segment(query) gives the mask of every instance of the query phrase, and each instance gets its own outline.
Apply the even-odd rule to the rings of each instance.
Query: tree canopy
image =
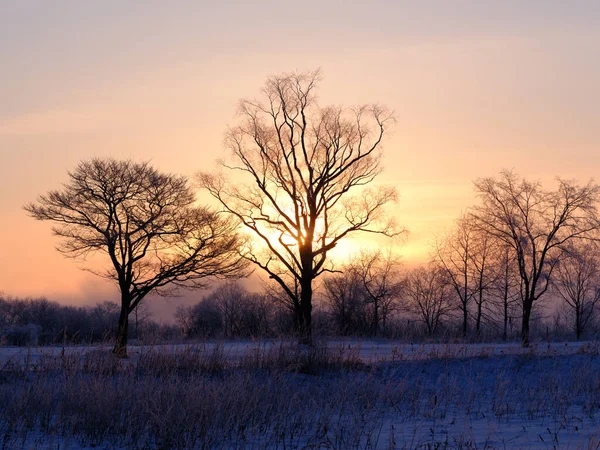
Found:
[[[204,286],[207,277],[222,277],[237,276],[246,264],[239,256],[238,250],[242,242],[236,231],[237,222],[205,207],[195,205],[195,197],[185,177],[161,173],[147,163],[109,159],[82,161],[68,176],[68,182],[59,190],[54,190],[38,198],[37,202],[28,204],[24,208],[34,219],[54,222],[52,233],[62,239],[57,249],[68,257],[84,258],[93,251],[107,255],[110,262],[107,269],[87,268],[92,272],[116,282],[121,293],[121,311],[115,353],[126,354],[128,316],[151,291],[161,295],[171,295],[181,288],[196,288]]]

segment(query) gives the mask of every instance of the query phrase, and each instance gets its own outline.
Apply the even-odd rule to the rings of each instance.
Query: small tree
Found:
[[[473,289],[473,285],[472,254],[475,250],[474,240],[476,231],[468,217],[463,216],[457,220],[455,228],[442,239],[435,244],[435,260],[443,270],[458,302],[458,309],[460,310],[462,318],[462,336],[466,338],[468,331],[468,321],[469,307],[474,294]]]
[[[63,188],[39,197],[37,202],[26,205],[25,209],[34,219],[54,222],[53,233],[63,239],[58,250],[68,257],[83,258],[95,251],[109,256],[110,268],[106,270],[87,269],[92,272],[116,282],[121,294],[120,310],[114,354],[126,357],[129,315],[150,292],[162,295],[172,295],[180,288],[200,288],[208,276],[226,277],[238,275],[245,262],[237,255],[241,242],[234,222],[204,207],[194,206],[195,199],[185,177],[160,173],[148,164],[110,159],[94,159],[79,164],[75,170],[69,173],[69,181]]]
[[[433,336],[445,317],[449,316],[454,307],[451,302],[451,286],[447,279],[447,276],[441,268],[434,264],[428,266],[412,269],[408,274],[404,283],[404,293],[405,307],[414,314],[425,324],[428,336]]]
[[[269,78],[263,91],[264,101],[242,101],[240,109],[242,117],[241,123],[228,131],[227,144],[233,155],[232,165],[222,164],[240,176],[246,176],[247,184],[232,183],[221,176],[201,174],[200,179],[203,186],[262,243],[265,251],[248,248],[243,255],[267,273],[280,287],[288,298],[294,315],[294,329],[305,343],[312,343],[312,316],[313,280],[332,268],[327,265],[329,253],[341,240],[356,232],[369,232],[392,236],[397,233],[391,221],[383,221],[383,208],[388,202],[396,199],[396,189],[380,186],[375,190],[361,189],[373,182],[381,170],[380,145],[386,129],[393,121],[392,116],[380,106],[364,106],[351,110],[338,107],[318,107],[314,92],[319,80],[319,72],[300,74],[288,74]]]
[[[139,327],[144,328],[152,318],[153,314],[148,303],[144,302],[140,302],[135,308],[133,312],[134,318],[135,334],[134,332],[135,337],[138,341],[142,338],[142,334]]]
[[[342,335],[361,334],[367,332],[369,326],[365,309],[365,303],[366,293],[362,281],[356,271],[347,269],[328,276],[323,280],[323,293],[325,302],[335,325],[336,332]]]
[[[471,278],[474,282],[473,287],[473,297],[476,308],[475,319],[475,328],[478,336],[481,334],[482,320],[485,314],[484,310],[484,304],[489,298],[494,288],[497,275],[495,269],[494,260],[497,244],[495,239],[488,234],[480,230],[476,230],[471,255],[471,260],[470,264],[472,272]],[[485,310],[490,310],[487,306]]]
[[[522,282],[518,274],[518,268],[514,261],[511,250],[505,243],[494,248],[495,256],[493,266],[494,277],[492,286],[490,286],[492,306],[496,312],[496,316],[500,316],[502,321],[502,337],[505,342],[508,338],[508,329],[513,319],[519,314],[518,310],[519,304],[522,304],[520,287]]]
[[[557,179],[558,187],[556,191],[545,190],[539,182],[530,182],[519,177],[511,171],[503,171],[499,179],[491,178],[480,179],[475,182],[475,188],[482,202],[474,208],[472,214],[477,224],[483,231],[511,248],[512,255],[518,267],[519,276],[521,280],[522,318],[521,338],[523,347],[529,345],[530,320],[533,305],[548,289],[554,270],[562,252],[563,246],[573,240],[586,238],[599,227],[596,206],[600,197],[600,186],[591,182],[581,186],[572,181]]]
[[[376,336],[380,329],[385,331],[388,319],[397,306],[401,291],[400,268],[400,260],[389,251],[386,255],[380,251],[368,252],[364,251],[359,254],[355,261],[351,263],[351,269],[357,273],[365,295],[365,303],[371,307],[371,317],[370,334]]]
[[[226,283],[213,291],[208,296],[218,309],[220,314],[223,331],[225,337],[232,337],[239,336],[242,328],[243,315],[244,311],[244,304],[248,295],[247,291],[240,285],[236,283]]]
[[[571,245],[566,248],[560,261],[557,266],[554,282],[555,290],[572,310],[574,315],[573,327],[578,341],[595,312],[600,301],[600,256],[597,246],[592,243],[579,246]]]

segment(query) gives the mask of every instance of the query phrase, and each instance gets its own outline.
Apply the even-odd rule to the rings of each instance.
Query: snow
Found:
[[[473,358],[511,355],[564,356],[582,353],[600,353],[600,341],[535,343],[526,349],[516,342],[504,343],[401,343],[389,340],[334,339],[326,342],[327,347],[334,352],[350,352],[366,364],[410,360],[420,360],[458,358]],[[139,355],[149,351],[158,351],[172,353],[189,350],[209,353],[218,348],[229,361],[234,361],[255,351],[267,351],[276,349],[281,345],[288,345],[289,341],[270,340],[262,341],[226,341],[212,340],[199,343],[158,345],[129,345],[128,350],[129,357],[135,360]],[[31,347],[0,347],[0,364],[6,363],[8,360],[36,362],[45,356],[58,356],[62,353],[83,355],[95,351],[109,351],[112,346],[91,346]]]
[[[340,375],[306,376],[309,384],[329,386],[337,382],[350,384],[355,378],[359,386],[372,387],[386,400],[375,406],[364,419],[373,423],[374,433],[358,447],[390,449],[418,448],[581,449],[600,449],[600,344],[596,342],[539,343],[523,349],[518,343],[457,344],[414,344],[383,340],[338,339],[327,341],[330,352],[350,354],[367,365],[364,369]],[[273,351],[290,343],[271,340],[258,342],[242,341],[213,341],[190,345],[131,346],[129,363],[134,364],[147,352],[174,353],[186,351],[209,354],[218,350],[233,367],[250,354]],[[33,367],[45,358],[84,355],[91,352],[110,351],[110,347],[20,348],[0,348],[0,368],[13,364],[27,364]],[[298,440],[298,447],[306,446],[320,447],[308,438],[306,442]],[[259,435],[249,447],[261,448]],[[73,440],[67,448],[81,448]],[[348,418],[350,424],[356,425],[356,418]]]

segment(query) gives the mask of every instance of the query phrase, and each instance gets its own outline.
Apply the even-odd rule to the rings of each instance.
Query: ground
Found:
[[[131,347],[129,360],[113,360],[109,347],[23,348],[0,348],[0,436],[5,448],[72,448],[281,448],[481,449],[485,448],[516,449],[523,448],[600,449],[600,343],[540,343],[524,350],[517,344],[412,344],[381,340],[331,340],[312,350],[289,342],[205,342],[201,344],[145,347]]]

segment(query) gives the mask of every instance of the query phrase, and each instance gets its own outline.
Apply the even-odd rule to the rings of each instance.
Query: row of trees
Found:
[[[226,142],[232,157],[222,163],[223,173],[199,173],[198,182],[221,206],[220,212],[197,204],[186,177],[161,173],[147,164],[112,159],[85,161],[69,174],[69,182],[60,190],[52,191],[24,208],[35,219],[53,221],[53,233],[62,239],[61,252],[77,258],[98,251],[108,256],[108,270],[94,272],[116,282],[122,296],[114,354],[125,357],[129,316],[150,292],[171,296],[179,288],[205,288],[209,279],[243,277],[251,265],[266,274],[275,287],[270,296],[279,299],[292,313],[294,331],[304,343],[312,343],[313,299],[318,280],[336,271],[329,254],[340,241],[358,232],[396,236],[403,231],[385,213],[385,206],[396,199],[396,188],[372,185],[381,171],[381,143],[394,119],[391,113],[378,105],[350,108],[318,105],[316,93],[320,72],[271,76],[262,91],[262,99],[241,101],[239,123],[228,130]],[[546,293],[561,259],[575,241],[591,240],[598,227],[596,211],[600,188],[592,183],[582,186],[561,179],[555,192],[505,171],[500,177],[478,180],[475,187],[481,202],[468,213],[470,225],[438,248],[437,265],[408,277],[403,290],[427,316],[427,325],[433,332],[447,308],[437,300],[453,292],[460,300],[465,334],[470,303],[476,303],[477,330],[481,325],[489,290],[502,276],[489,274],[490,262],[500,254],[506,260],[505,277],[506,309],[513,300],[516,279],[521,307],[523,345],[529,344],[529,325],[534,304]],[[375,276],[372,268],[381,263],[382,256],[364,257],[340,280],[330,276],[323,283],[332,301],[339,301],[340,283],[348,283],[349,293],[357,295],[358,285],[370,305],[369,316],[361,318],[374,333],[393,313],[394,288],[387,278],[397,269],[389,258],[389,267]],[[340,315],[345,322],[352,315],[344,308]],[[225,172],[235,173],[235,182],[225,176]],[[436,283],[441,274],[450,282]]]
[[[251,293],[246,290],[238,283],[226,283],[202,298],[200,302],[193,306],[178,308],[175,317],[184,337],[190,338],[197,337],[225,337],[229,338],[238,337],[264,337],[280,335],[291,330],[283,324],[290,324],[289,316],[285,311],[275,308],[273,302],[267,295]]]
[[[62,305],[44,298],[23,299],[0,296],[0,340],[12,345],[38,345],[65,343],[86,343],[103,342],[107,339],[114,337],[119,313],[118,304],[108,301],[98,304],[93,307],[82,307]],[[136,333],[147,324],[150,317],[149,311],[145,310],[138,317]]]
[[[407,269],[392,255],[376,251],[361,253],[339,268],[339,272],[327,276],[318,288],[313,320],[320,334],[336,336],[367,336],[400,337],[405,339],[436,338],[502,339],[513,338],[520,327],[522,316],[522,304],[518,278],[511,261],[501,258],[503,254],[492,254],[486,272],[481,276],[480,272],[468,273],[467,281],[473,278],[473,284],[469,285],[466,305],[456,291],[456,282],[436,255],[427,265]],[[197,305],[179,308],[176,318],[184,337],[269,337],[287,335],[293,332],[292,307],[288,299],[276,290],[267,288],[263,293],[250,293],[235,283],[226,283],[207,295]],[[542,307],[536,307],[529,322],[536,324],[537,336],[575,336],[579,339],[587,331],[589,335],[598,331],[599,320],[598,302],[600,279],[597,269],[589,270],[598,266],[598,252],[589,250],[590,244],[585,244],[585,254],[564,253]]]
[[[385,336],[414,340],[426,337],[453,338],[462,334],[462,308],[446,274],[436,263],[406,271],[394,257],[376,252],[362,254],[343,267],[343,271],[327,278],[320,289],[313,322],[321,335],[340,336]],[[133,313],[133,337],[145,343],[168,342],[201,338],[256,338],[289,336],[293,331],[293,316],[284,298],[264,293],[249,292],[236,282],[229,282],[216,288],[193,306],[178,308],[175,316],[176,326],[155,323],[145,303]],[[0,344],[17,345],[57,345],[91,343],[102,343],[116,338],[119,304],[108,301],[89,307],[66,306],[43,298],[27,299],[0,297]],[[562,302],[564,308],[548,309],[545,317],[537,316],[537,333],[545,332],[559,337],[578,330],[577,336],[598,331],[597,298],[587,298],[579,310],[569,297],[569,302]],[[492,339],[502,337],[503,304],[498,294],[485,298],[480,330],[475,331],[477,309],[474,301],[468,309],[468,324],[473,327],[469,338]],[[517,299],[511,304],[503,337],[514,336],[520,314]],[[380,294],[375,301],[364,285],[370,283],[365,271],[378,280],[386,279],[377,287]],[[581,286],[572,278],[567,285],[570,291]],[[553,287],[555,301],[560,299],[556,291]]]
[[[529,321],[535,302],[548,292],[551,297],[562,299],[573,315],[572,327],[578,340],[596,311],[600,297],[600,254],[594,232],[579,240],[576,234],[550,237],[541,243],[544,232],[541,228],[530,232],[525,236],[516,230],[511,236],[513,246],[505,239],[499,239],[478,222],[479,218],[472,212],[459,219],[454,229],[435,244],[435,256],[433,261],[451,288],[455,304],[462,316],[462,335],[467,336],[469,323],[468,316],[473,315],[476,334],[480,334],[483,321],[501,323],[504,337],[506,339],[509,319],[518,315],[522,322],[522,340],[526,343],[528,339]],[[528,223],[539,222],[539,218],[530,218]],[[504,177],[514,178],[513,174],[505,172]],[[559,245],[553,245],[554,241],[564,241]],[[518,217],[511,224],[517,224]]]
[[[519,320],[523,324],[524,304],[523,281],[520,276],[517,262],[511,259],[509,249],[488,241],[482,230],[470,228],[473,224],[464,217],[458,221],[455,229],[435,244],[433,257],[428,264],[404,270],[398,259],[380,252],[363,253],[343,267],[340,273],[328,277],[323,284],[323,307],[333,322],[335,335],[401,335],[413,337],[418,329],[405,330],[411,322],[420,322],[426,336],[434,336],[441,331],[450,336],[501,337],[506,341]],[[597,243],[581,241],[565,247],[549,280],[544,308],[533,309],[531,314],[544,319],[545,325],[557,331],[568,327],[578,340],[593,325],[598,325],[600,302],[600,254]]]
[[[472,220],[474,252],[469,253],[468,241],[458,253],[467,254],[468,269],[461,271],[475,273],[475,290],[467,277],[465,285],[455,282],[455,289],[467,292],[476,292],[475,300],[480,311],[487,285],[496,278],[491,261],[497,258],[506,262],[498,275],[502,280],[504,308],[508,308],[511,279],[518,283],[518,297],[522,314],[521,337],[523,345],[529,345],[530,320],[534,304],[542,298],[552,286],[556,286],[558,293],[576,306],[578,324],[587,306],[580,308],[589,298],[590,290],[597,290],[596,281],[589,280],[585,287],[576,288],[577,292],[569,293],[567,286],[576,282],[568,274],[582,276],[576,257],[585,253],[598,238],[600,228],[597,207],[600,197],[600,186],[592,182],[582,185],[574,181],[557,179],[557,189],[551,190],[545,189],[540,182],[532,182],[519,177],[511,171],[503,171],[499,178],[488,178],[477,180],[474,187],[481,201],[468,214],[469,219],[462,227],[467,233]],[[448,273],[461,273],[448,266]],[[440,259],[445,259],[441,252]]]
[[[575,182],[558,179],[556,190],[547,190],[538,182],[534,183],[519,177],[511,171],[503,171],[499,177],[476,180],[475,188],[481,202],[461,216],[454,228],[435,243],[433,257],[428,266],[410,271],[403,280],[397,280],[398,304],[419,313],[429,332],[434,333],[442,318],[461,313],[461,335],[466,336],[469,330],[469,323],[474,323],[476,333],[481,334],[483,322],[501,324],[506,339],[510,318],[520,317],[521,322],[521,338],[523,345],[528,345],[531,319],[535,304],[549,292],[562,299],[571,312],[573,329],[578,339],[594,315],[600,300],[600,282],[599,223],[596,209],[600,196],[600,188],[592,182],[582,186]],[[390,262],[380,265],[377,276],[366,275],[364,257],[347,274],[327,282],[325,286],[376,278],[384,292],[394,292],[388,285]],[[363,281],[359,285],[364,290],[367,284]],[[377,307],[372,316],[377,319]]]

